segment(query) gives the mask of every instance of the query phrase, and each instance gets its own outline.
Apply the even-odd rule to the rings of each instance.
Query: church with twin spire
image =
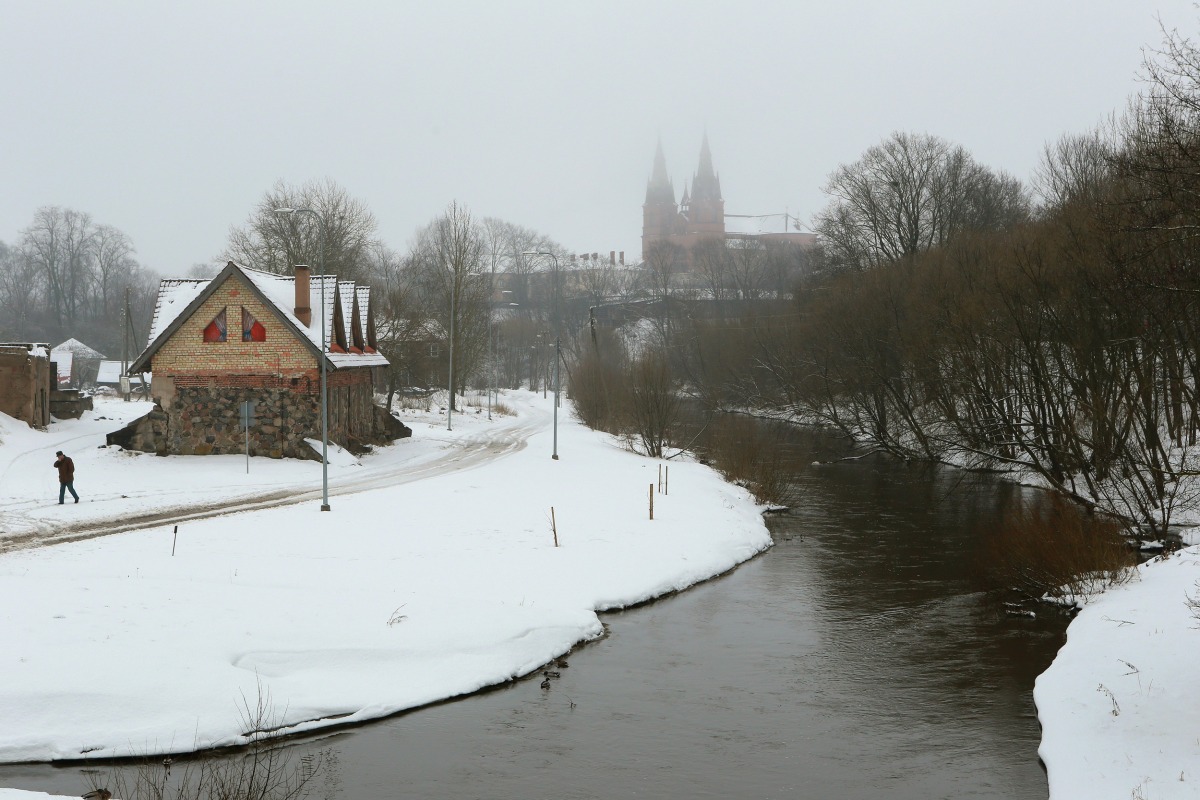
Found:
[[[667,171],[661,140],[658,144],[651,175],[648,181],[643,210],[642,259],[647,262],[655,248],[663,243],[678,246],[684,264],[690,267],[695,249],[703,241],[723,242],[733,239],[762,239],[783,241],[805,247],[815,245],[816,235],[800,231],[798,220],[786,214],[726,216],[719,175],[714,170],[707,132],[702,141],[698,167],[689,184],[685,183],[681,197],[677,204],[674,185]]]
[[[703,239],[725,240],[725,216],[719,176],[714,172],[707,134],[702,141],[699,166],[689,185],[685,183],[681,199],[676,204],[674,184],[668,176],[661,140],[658,144],[652,174],[648,182],[643,212],[642,257],[644,262],[657,243],[666,242],[678,245],[689,253]]]

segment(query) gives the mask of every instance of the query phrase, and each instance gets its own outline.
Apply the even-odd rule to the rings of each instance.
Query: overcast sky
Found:
[[[383,241],[403,251],[415,231],[456,199],[478,216],[496,216],[547,233],[575,252],[640,251],[641,204],[659,137],[678,191],[695,170],[702,136],[707,131],[729,214],[791,213],[808,222],[825,202],[821,188],[828,174],[895,130],[928,132],[965,146],[979,161],[1027,180],[1045,142],[1092,127],[1136,92],[1143,50],[1161,43],[1159,24],[1191,33],[1200,17],[1190,0],[875,2],[444,2],[57,2],[0,0],[0,240],[12,245],[44,204],[78,209],[129,234],[144,265],[171,276],[220,254],[231,226],[241,224],[272,183],[331,178],[374,211]]]

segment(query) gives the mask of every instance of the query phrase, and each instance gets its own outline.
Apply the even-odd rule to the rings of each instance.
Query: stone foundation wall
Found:
[[[271,376],[233,375],[229,376],[189,376],[175,380],[168,404],[157,397],[155,410],[118,432],[109,435],[108,442],[139,451],[181,455],[244,454],[247,436],[240,426],[240,404],[248,400],[255,402],[255,421],[249,432],[250,455],[319,459],[319,454],[303,440],[320,438],[319,384],[315,382],[284,380]],[[362,452],[368,445],[384,443],[411,435],[411,431],[374,404],[369,370],[330,374],[328,384],[329,439],[354,452]]]
[[[178,388],[176,398],[169,413],[166,448],[168,452],[185,455],[234,454],[245,452],[246,436],[240,425],[240,404],[248,400],[255,403],[255,422],[249,430],[249,454],[275,457],[318,458],[304,438],[319,438],[319,412],[315,397],[280,389],[214,388]]]

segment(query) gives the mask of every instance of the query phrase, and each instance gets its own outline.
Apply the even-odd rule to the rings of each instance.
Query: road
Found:
[[[320,486],[306,490],[288,486],[230,499],[177,504],[140,513],[75,521],[58,521],[33,516],[21,507],[35,505],[29,500],[20,500],[0,505],[7,528],[20,530],[0,538],[0,554],[111,535],[136,530],[159,527],[240,512],[259,510],[321,500]],[[522,450],[531,434],[544,427],[546,415],[538,410],[522,408],[522,418],[514,423],[455,440],[444,453],[418,463],[394,463],[383,466],[374,466],[356,474],[353,480],[330,481],[329,496],[336,497],[376,490],[473,468]],[[0,482],[29,456],[44,456],[44,447],[35,452],[21,453],[0,475]],[[57,440],[54,446],[64,447],[95,435],[82,434],[74,437]]]

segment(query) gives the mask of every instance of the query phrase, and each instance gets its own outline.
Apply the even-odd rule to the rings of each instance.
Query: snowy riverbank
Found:
[[[268,723],[289,733],[369,719],[471,691],[527,673],[603,630],[595,611],[643,601],[722,573],[771,544],[753,499],[700,464],[671,462],[669,495],[655,495],[655,520],[648,520],[649,487],[657,481],[658,462],[634,456],[560,412],[558,462],[550,459],[552,401],[526,392],[505,396],[516,416],[455,415],[453,432],[445,430],[445,415],[406,418],[415,436],[361,460],[345,459],[331,469],[332,513],[320,513],[317,501],[181,524],[176,546],[169,526],[0,555],[0,637],[16,644],[0,658],[0,761],[72,759],[187,750],[245,742],[246,709],[261,693],[271,701]],[[247,491],[244,479],[260,487],[319,486],[320,464],[252,459],[249,480],[241,457],[159,458],[98,449],[105,427],[89,417],[118,415],[106,402],[85,420],[55,424],[44,434],[7,425],[0,433],[0,510],[15,509],[16,533],[166,505],[200,503]],[[58,506],[56,492],[26,487],[46,482],[56,448],[75,456],[81,503]],[[335,494],[344,487],[392,475],[396,484],[356,494]],[[560,547],[554,547],[550,509],[554,507]]]
[[[1188,606],[1188,598],[1200,599],[1200,547],[1193,546],[1142,565],[1131,583],[1110,589],[1090,602],[1070,624],[1067,641],[1048,670],[1038,677],[1034,694],[1043,731],[1040,754],[1047,768],[1051,800],[1177,800],[1200,798],[1200,705],[1200,674],[1195,667],[1200,622]]]

